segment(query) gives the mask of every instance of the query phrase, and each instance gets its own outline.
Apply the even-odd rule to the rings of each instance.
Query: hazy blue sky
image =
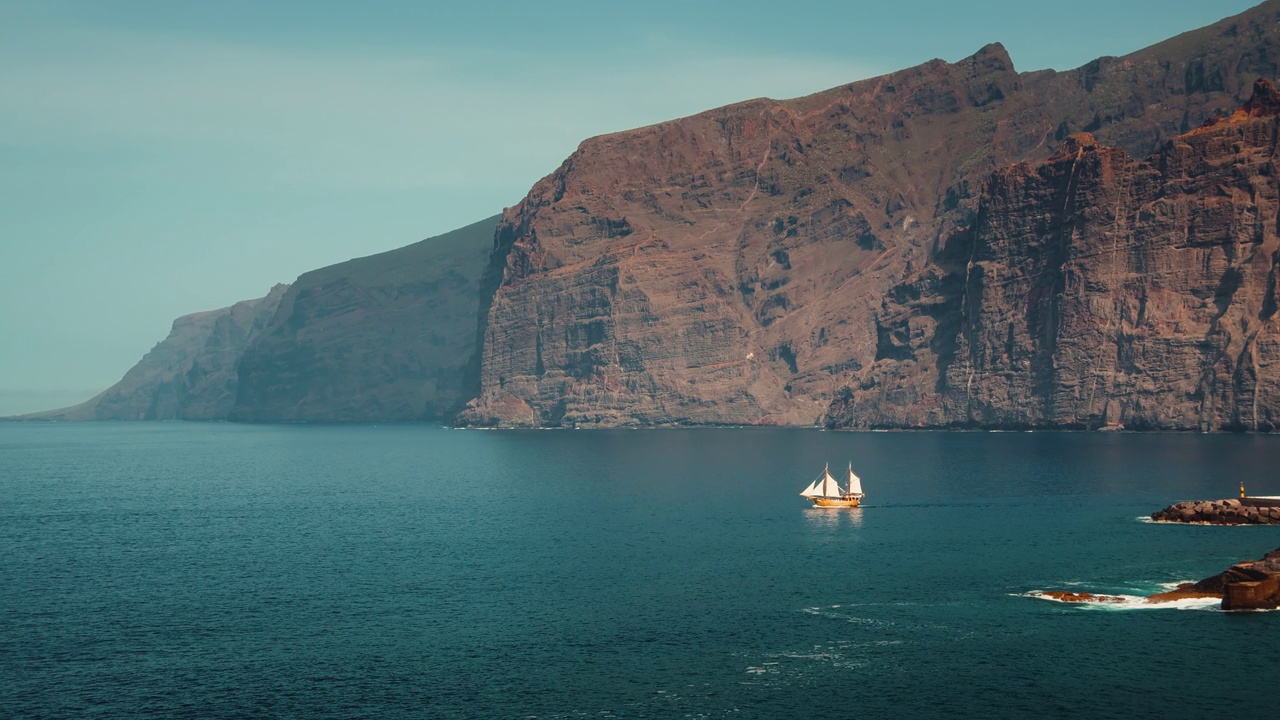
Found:
[[[308,0],[0,0],[0,414],[32,411],[83,399],[114,382],[167,332],[173,317],[255,297],[309,269],[396,247],[473,222],[514,203],[588,136],[639,126],[758,96],[794,97],[939,57],[954,62],[992,41],[1003,41],[1019,70],[1076,67],[1098,56],[1123,54],[1245,9],[1249,0],[1018,2],[1010,0],[779,1],[463,2]]]

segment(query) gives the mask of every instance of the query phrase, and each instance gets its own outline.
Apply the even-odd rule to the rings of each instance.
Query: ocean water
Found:
[[[42,718],[853,718],[1200,717],[1261,712],[1280,672],[1280,613],[1226,614],[1200,602],[1156,609],[1066,605],[1026,596],[1042,588],[1137,594],[1204,577],[1280,546],[1280,527],[1210,527],[1145,524],[1137,518],[1177,500],[1230,497],[1243,479],[1256,494],[1280,494],[1280,437],[1078,433],[844,433],[758,429],[546,432],[457,431],[425,426],[336,426],[151,423],[0,424],[0,716]],[[868,501],[858,510],[814,510],[797,493],[829,462],[838,469],[850,460],[863,479]]]

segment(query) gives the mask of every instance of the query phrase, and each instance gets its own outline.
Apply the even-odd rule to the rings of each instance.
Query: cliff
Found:
[[[395,421],[452,418],[474,392],[473,372],[480,278],[487,262],[497,217],[398,249],[305,273],[288,289],[268,327],[253,339],[240,360],[238,390],[230,419],[251,421]]]
[[[240,302],[226,308],[187,315],[175,320],[169,335],[149,352],[115,385],[87,402],[68,408],[22,416],[26,419],[57,420],[202,420],[226,419],[235,401],[238,379],[236,364],[247,346],[267,325],[289,286],[276,285],[264,298]]]
[[[1241,109],[1170,140],[1149,159],[1138,161],[1122,149],[1103,146],[1087,133],[1070,137],[1053,157],[1040,164],[1021,163],[994,174],[984,185],[973,227],[956,235],[925,273],[891,288],[873,316],[880,331],[875,360],[833,404],[827,419],[832,426],[1126,427],[1136,429],[1273,430],[1280,410],[1280,348],[1275,317],[1280,256],[1276,154],[1280,101],[1271,82],[1259,78],[1251,100]]]
[[[1020,73],[998,43],[952,65],[941,60],[790,101],[757,99],[640,129],[590,139],[503,215],[412,246],[303,274],[261,323],[217,331],[206,316],[191,316],[117,388],[58,417],[177,417],[272,421],[369,421],[453,419],[460,424],[569,427],[690,424],[826,425],[830,427],[1000,427],[1273,430],[1280,408],[1274,316],[1277,305],[1276,97],[1264,80],[1280,74],[1280,0],[1271,0],[1247,12],[1126,56],[1101,58],[1073,71]],[[191,361],[216,334],[210,357]]]
[[[1018,73],[997,44],[953,65],[939,61],[788,102],[761,99],[586,142],[517,206],[503,213],[484,285],[480,394],[458,418],[469,425],[811,424],[824,421],[836,427],[1030,424],[1060,427],[1126,421],[1132,427],[1268,427],[1271,389],[1237,393],[1257,371],[1236,371],[1271,343],[1257,314],[1259,271],[1265,285],[1267,171],[1262,157],[1236,151],[1224,128],[1203,139],[1187,133],[1214,116],[1236,108],[1259,76],[1274,75],[1280,50],[1279,1],[1122,58],[1103,58],[1071,72]],[[1136,361],[1125,355],[1102,367],[1092,353],[1119,336],[1119,298],[1137,288],[1115,270],[1112,309],[1089,307],[1090,296],[1038,310],[1010,363],[987,367],[983,332],[1010,334],[993,290],[958,316],[948,304],[975,290],[957,279],[964,248],[991,247],[987,271],[1029,278],[1022,292],[1064,298],[1048,268],[1059,268],[1063,281],[1080,281],[1054,254],[1080,240],[1063,223],[1095,223],[1096,245],[1124,235],[1143,258],[1124,272],[1164,271],[1159,285],[1149,284],[1140,324],[1182,322],[1180,336],[1124,347],[1142,353],[1142,372],[1123,371]],[[1154,212],[1170,233],[1195,221],[1189,252],[1175,252],[1173,236],[1142,250]],[[1161,153],[1122,186],[1085,185],[1092,176],[1126,178],[1139,170],[1132,157]],[[974,393],[969,379],[1011,372]],[[1180,206],[1159,204],[1159,191],[1178,189]],[[1152,404],[1197,391],[1172,411]],[[1077,130],[1066,155],[1049,155]],[[1078,328],[1056,329],[1062,318],[1077,318]]]

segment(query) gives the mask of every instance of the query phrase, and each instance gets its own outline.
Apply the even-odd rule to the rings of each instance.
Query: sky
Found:
[[[1075,68],[1098,56],[1124,54],[1248,9],[1249,0],[1078,0],[1070,4],[1000,0],[786,1],[652,0],[641,3],[559,1],[438,3],[419,0],[0,0],[0,416],[78,403],[112,384],[168,332],[174,317],[255,298],[309,270],[402,246],[496,214],[519,199],[588,137],[637,127],[756,97],[791,98],[939,58],[957,61],[992,41],[1004,43],[1018,70]]]

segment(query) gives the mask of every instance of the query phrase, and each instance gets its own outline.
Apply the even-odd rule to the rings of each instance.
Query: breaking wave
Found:
[[[1070,600],[1052,596],[1051,591],[1039,590],[1031,590],[1026,592],[1011,594],[1016,597],[1023,597],[1075,606],[1083,608],[1121,611],[1142,610],[1209,610],[1216,611],[1220,609],[1221,600],[1216,597],[1187,598],[1160,602],[1150,602],[1146,596],[1123,594],[1099,594],[1092,598],[1081,600],[1074,599]],[[1174,583],[1170,589],[1178,584]]]

